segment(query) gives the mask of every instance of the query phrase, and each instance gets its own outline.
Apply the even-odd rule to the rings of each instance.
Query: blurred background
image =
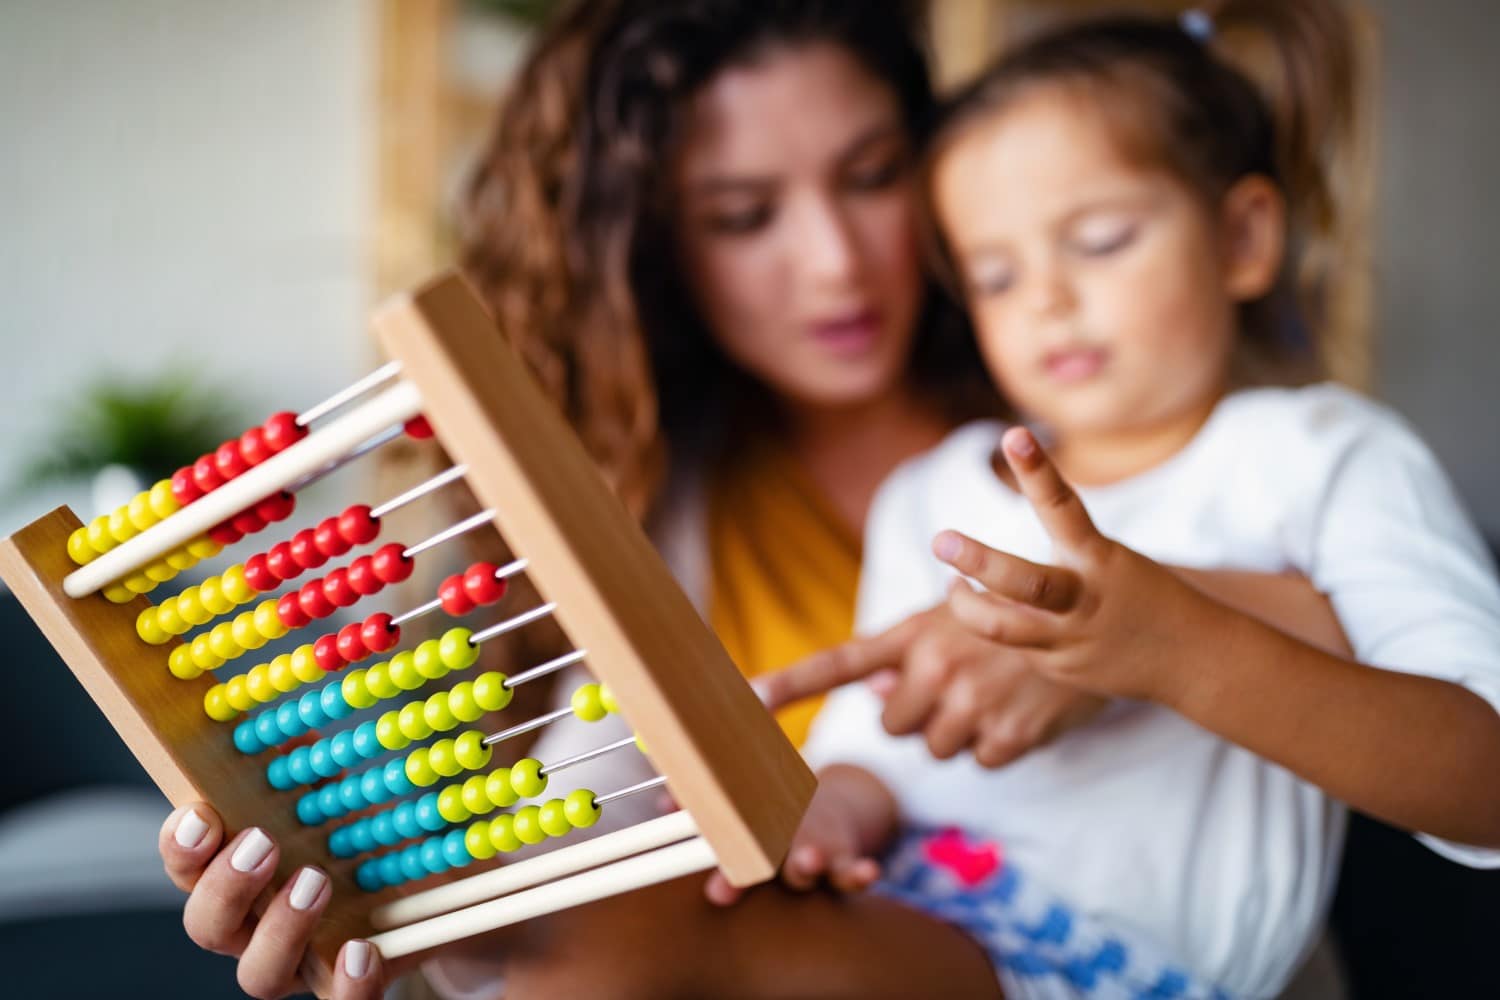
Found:
[[[0,2],[0,416],[0,534],[66,502],[86,519],[134,489],[277,409],[307,406],[378,363],[364,321],[374,302],[450,263],[451,212],[503,89],[549,0],[264,0],[260,2]],[[1364,151],[1343,179],[1351,204],[1333,313],[1342,328],[1339,376],[1401,409],[1434,447],[1487,535],[1500,539],[1500,445],[1495,438],[1500,316],[1500,122],[1490,105],[1500,88],[1500,9],[1464,0],[1359,2],[1368,67]],[[99,962],[110,963],[113,996],[237,996],[229,962],[196,953],[179,928],[180,899],[159,874],[154,836],[166,808],[9,596],[0,599],[13,644],[4,723],[22,760],[0,779],[0,953],[10,996],[99,996]],[[1406,842],[1375,829],[1357,839],[1338,913],[1357,996],[1406,996],[1402,971],[1461,963],[1500,911],[1497,883],[1406,852]],[[1009,39],[1085,3],[935,0],[930,31],[941,82],[959,83]],[[1381,908],[1444,907],[1453,921],[1421,940],[1395,932]],[[327,484],[333,504],[361,491],[356,477]],[[1470,978],[1459,996],[1500,995]]]

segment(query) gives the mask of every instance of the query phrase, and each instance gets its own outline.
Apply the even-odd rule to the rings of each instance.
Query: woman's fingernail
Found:
[[[258,828],[251,828],[231,855],[231,866],[238,871],[248,873],[258,866],[269,854],[273,845],[269,837]]]
[[[369,969],[370,961],[370,946],[368,942],[357,940],[353,940],[346,944],[344,952],[344,967],[346,975],[351,979],[357,980],[363,978]]]
[[[189,849],[196,847],[201,842],[209,827],[208,823],[194,810],[190,810],[182,816],[174,832],[174,839],[179,846]]]
[[[957,558],[961,552],[962,546],[960,541],[956,534],[947,531],[939,533],[934,542],[934,550],[938,557],[944,560],[951,560]]]
[[[326,875],[314,868],[303,868],[297,875],[292,887],[289,902],[294,910],[304,911],[311,907],[327,882]]]

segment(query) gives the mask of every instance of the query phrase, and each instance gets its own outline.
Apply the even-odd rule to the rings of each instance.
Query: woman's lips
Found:
[[[860,312],[814,323],[809,327],[811,336],[822,348],[839,357],[850,357],[865,354],[875,346],[881,333],[878,313],[873,310],[864,310]]]
[[[1064,383],[1074,383],[1083,381],[1093,377],[1103,369],[1108,359],[1108,352],[1102,348],[1080,348],[1050,352],[1045,356],[1044,365],[1049,376],[1056,381]]]

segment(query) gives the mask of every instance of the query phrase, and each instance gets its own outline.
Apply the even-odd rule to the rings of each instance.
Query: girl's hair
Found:
[[[659,491],[669,454],[690,449],[703,427],[724,420],[727,402],[748,385],[714,346],[685,286],[670,223],[669,164],[688,100],[725,68],[752,63],[779,47],[821,42],[842,46],[895,94],[914,144],[921,143],[935,106],[917,31],[920,9],[908,0],[587,0],[570,5],[542,36],[501,108],[494,133],[468,191],[461,260],[505,331],[561,406],[617,492],[639,516],[648,512]],[[994,401],[959,308],[936,286],[928,295],[913,357],[916,376],[962,419]]]
[[[1267,296],[1241,306],[1240,329],[1249,379],[1293,381],[1325,375],[1329,351],[1322,334],[1335,267],[1335,225],[1342,207],[1341,170],[1355,143],[1356,68],[1349,17],[1336,0],[1228,0],[1180,19],[1122,16],[1086,20],[1047,34],[1016,49],[951,101],[933,139],[928,168],[972,123],[992,115],[1037,86],[1062,85],[1079,89],[1098,108],[1126,156],[1169,170],[1215,207],[1236,182],[1249,175],[1264,175],[1278,184],[1287,203],[1288,250],[1280,278]]]

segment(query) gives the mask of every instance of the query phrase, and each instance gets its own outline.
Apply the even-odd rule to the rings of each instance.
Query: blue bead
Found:
[[[402,870],[400,852],[384,856],[378,860],[379,872],[386,885],[399,885],[407,880]]]
[[[341,858],[352,857],[355,853],[348,827],[340,827],[329,834],[328,843],[329,851],[334,857]]]
[[[362,774],[360,778],[360,788],[365,801],[372,804],[380,804],[390,800],[392,796],[385,783],[383,771],[377,767]]]
[[[340,681],[334,681],[323,688],[320,697],[321,708],[325,716],[332,720],[342,719],[351,713],[353,709],[345,700],[342,693]]]
[[[356,752],[354,739],[348,731],[341,731],[332,737],[330,743],[330,752],[335,762],[342,768],[351,768],[360,763],[362,759]]]
[[[309,760],[308,748],[304,746],[295,749],[286,757],[288,770],[294,783],[300,786],[314,784],[318,777],[311,767]]]
[[[410,881],[418,880],[426,877],[429,873],[421,861],[421,845],[414,845],[400,852],[399,857],[399,865],[404,876]]]
[[[372,759],[385,752],[385,748],[380,744],[376,734],[376,723],[372,721],[365,721],[355,728],[352,739],[354,751],[363,759]]]
[[[321,777],[330,778],[339,774],[342,769],[333,757],[331,751],[331,740],[323,739],[312,745],[309,752],[309,763],[312,770]]]
[[[363,891],[374,892],[384,888],[385,884],[380,872],[378,862],[372,860],[359,865],[356,869],[356,882]]]
[[[427,793],[417,800],[415,810],[415,817],[418,824],[421,828],[429,832],[437,832],[447,825],[437,808],[438,798],[437,793]]]
[[[361,819],[349,827],[351,842],[356,852],[363,853],[373,850],[377,846],[371,833],[370,824],[367,819]]]
[[[415,804],[409,801],[398,804],[391,812],[392,822],[402,839],[412,839],[422,836],[424,831],[415,819]]]
[[[299,799],[296,806],[296,813],[300,822],[308,826],[315,826],[325,821],[325,815],[320,807],[317,793],[309,793]]]
[[[261,743],[266,747],[278,746],[288,738],[283,734],[277,722],[276,710],[268,709],[258,713],[254,720],[254,726],[255,732]]]
[[[369,804],[365,799],[361,790],[360,777],[356,775],[352,775],[337,784],[338,794],[343,804],[350,812],[364,808]]]
[[[248,720],[237,725],[233,732],[233,741],[236,747],[242,754],[251,755],[256,754],[264,750],[265,746],[256,734],[254,722]]]
[[[400,842],[402,838],[395,827],[392,814],[388,811],[377,814],[371,818],[371,829],[372,835],[377,842],[384,846],[392,846]]]
[[[405,761],[401,758],[390,760],[383,768],[383,777],[387,788],[392,796],[399,797],[410,793],[415,787],[405,773]]]
[[[273,788],[280,790],[287,790],[295,787],[296,783],[291,775],[287,757],[281,756],[271,761],[267,768],[267,777]]]
[[[450,867],[444,855],[442,837],[433,837],[421,844],[420,859],[423,866],[430,874],[441,874]]]
[[[297,700],[297,709],[299,717],[306,727],[315,730],[324,726],[330,721],[321,708],[321,692],[315,689],[303,693]]]
[[[292,701],[287,701],[278,706],[275,711],[276,724],[286,738],[292,738],[306,733],[309,729],[303,723],[298,713],[296,703]]]
[[[456,829],[451,831],[442,838],[442,850],[445,859],[452,868],[461,868],[467,866],[473,859],[469,852],[465,842],[465,830]]]
[[[317,791],[318,803],[321,810],[328,818],[338,818],[350,811],[344,804],[339,794],[338,785],[329,785],[321,788]]]

